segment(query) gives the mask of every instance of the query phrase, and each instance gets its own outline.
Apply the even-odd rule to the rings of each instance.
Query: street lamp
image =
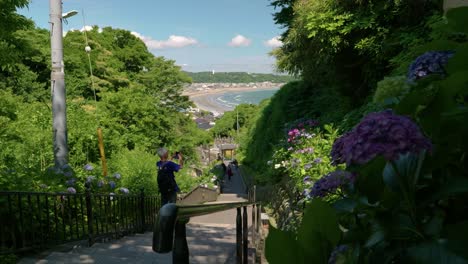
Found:
[[[52,61],[51,82],[52,109],[53,121],[53,136],[54,158],[55,166],[59,168],[68,163],[67,127],[66,112],[66,96],[64,74],[63,51],[63,39],[62,18],[68,18],[77,14],[75,10],[62,14],[62,0],[49,0],[50,10],[50,18],[51,30],[50,34],[51,38],[51,57]]]
[[[71,10],[71,11],[64,13],[62,13],[62,18],[65,19],[66,19],[75,15],[79,12],[75,10]]]

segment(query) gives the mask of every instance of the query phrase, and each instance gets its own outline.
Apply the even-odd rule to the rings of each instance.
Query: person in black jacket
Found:
[[[180,190],[175,180],[174,172],[178,172],[182,168],[183,164],[183,159],[181,154],[176,152],[178,163],[168,160],[169,153],[166,148],[160,148],[157,152],[160,159],[156,164],[158,171],[158,178],[157,178],[159,190],[161,194],[161,205],[168,203],[175,203],[177,199],[177,194]]]

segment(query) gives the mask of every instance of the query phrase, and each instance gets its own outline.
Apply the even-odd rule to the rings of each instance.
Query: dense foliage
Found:
[[[334,85],[341,94],[352,98],[354,102],[360,103],[367,97],[374,87],[375,83],[390,71],[391,59],[404,50],[427,39],[427,28],[426,24],[434,13],[440,13],[440,1],[413,0],[375,1],[370,2],[357,0],[347,1],[337,1],[331,0],[319,1],[315,0],[299,1],[285,0],[281,1],[272,1],[273,5],[282,9],[275,16],[277,23],[286,27],[287,31],[283,34],[282,39],[284,45],[272,53],[278,58],[278,69],[302,76],[305,80],[315,86],[320,85]]]
[[[79,31],[68,32],[64,39],[64,59],[66,75],[68,127],[68,140],[70,152],[69,165],[74,175],[67,175],[68,167],[48,170],[53,164],[50,91],[50,38],[48,30],[35,28],[33,22],[16,13],[16,8],[25,6],[28,1],[7,1],[5,9],[2,2],[0,49],[4,55],[0,60],[0,190],[33,190],[66,191],[68,187],[82,192],[85,181],[92,181],[97,191],[110,191],[121,186],[136,192],[142,186],[154,193],[157,189],[154,179],[156,172],[154,164],[158,159],[154,155],[157,147],[165,146],[172,150],[182,151],[192,163],[196,161],[194,147],[209,140],[209,135],[197,128],[191,117],[182,111],[192,104],[186,96],[181,95],[183,87],[190,83],[190,79],[174,62],[151,54],[142,41],[126,30],[94,27],[87,35],[91,49],[89,62],[85,47],[85,35]],[[105,150],[110,170],[108,177],[102,177],[96,130],[99,126],[103,130]],[[186,192],[195,183],[190,177],[185,177],[190,184],[181,184]],[[82,169],[85,164],[95,167],[92,173]],[[111,176],[115,173],[121,176],[118,182]],[[192,175],[188,169],[183,175]],[[93,78],[90,74],[90,65],[93,70]]]
[[[261,174],[267,170],[267,162],[273,154],[274,146],[280,143],[284,136],[284,125],[302,118],[318,120],[322,124],[333,123],[337,122],[337,127],[341,125],[338,121],[351,109],[349,100],[340,96],[331,89],[327,94],[321,89],[310,89],[306,83],[302,81],[291,82],[282,87],[274,96],[260,105],[252,124],[247,131],[245,139],[242,143],[242,147],[246,157],[244,162]],[[362,117],[358,115],[358,120]]]
[[[210,129],[210,133],[214,136],[219,137],[232,137],[237,139],[237,133],[241,134],[245,134],[245,132],[251,125],[254,119],[255,114],[258,109],[258,106],[251,104],[241,104],[236,106],[234,110],[225,112],[220,118],[216,120],[215,126]]]
[[[409,57],[413,60],[405,62],[408,85],[400,80],[391,81],[387,78],[388,85],[396,88],[386,96],[381,94],[378,101],[391,110],[368,114],[353,128],[335,140],[330,154],[333,164],[346,167],[334,172],[321,175],[304,194],[307,205],[302,215],[294,212],[289,218],[303,217],[301,223],[290,221],[291,228],[279,225],[272,229],[266,243],[266,253],[269,263],[282,263],[286,260],[299,263],[467,263],[468,256],[464,249],[468,244],[465,234],[468,229],[468,208],[465,202],[468,194],[468,170],[466,156],[468,132],[466,124],[468,120],[467,102],[468,90],[468,32],[466,28],[468,7],[449,10],[446,15],[446,21],[435,23],[431,35],[432,41],[406,49],[394,59]],[[292,181],[298,181],[294,175],[284,175]],[[395,68],[394,73],[402,75],[401,69]],[[281,246],[281,255],[276,249]]]
[[[281,83],[285,83],[294,80],[294,78],[290,76],[286,75],[281,75],[267,74],[257,73],[235,72],[217,72],[213,74],[212,72],[186,72],[187,75],[191,77],[194,83],[247,83],[264,82]]]

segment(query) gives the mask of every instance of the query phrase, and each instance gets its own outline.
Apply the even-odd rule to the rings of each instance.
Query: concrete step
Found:
[[[234,225],[226,224],[187,224],[187,239],[190,256],[190,263],[202,263],[211,264],[226,263],[235,251],[236,232]]]
[[[171,258],[168,254],[162,255],[154,254],[142,254],[137,256],[133,255],[123,256],[119,255],[119,256],[112,255],[111,253],[99,254],[94,253],[90,254],[68,253],[56,252],[52,252],[47,258],[39,260],[30,259],[28,260],[24,259],[19,263],[26,264],[32,263],[41,264],[77,264],[84,263],[82,264],[93,263],[100,264],[123,263],[152,264],[155,263],[161,264],[168,263],[166,264],[172,263]]]

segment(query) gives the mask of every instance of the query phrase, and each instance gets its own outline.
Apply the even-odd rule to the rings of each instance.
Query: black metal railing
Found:
[[[20,192],[0,191],[0,254],[27,251],[34,249],[43,249],[56,245],[74,241],[87,240],[89,246],[98,241],[108,238],[117,238],[129,234],[151,230],[155,222],[155,216],[160,207],[160,196],[145,195],[143,190],[138,194],[127,195],[93,194],[88,188],[85,193],[73,194],[67,193]]]
[[[172,203],[166,204],[160,208],[155,224],[153,236],[153,251],[160,253],[167,253],[172,251],[173,263],[184,264],[189,263],[189,250],[186,235],[186,225],[191,217],[199,216],[232,209],[236,209],[237,213],[236,218],[236,258],[238,264],[248,263],[248,221],[247,207],[251,205],[252,213],[252,237],[251,244],[255,243],[256,234],[259,234],[260,224],[260,205],[255,202],[255,187],[248,194],[249,200],[245,202],[220,203],[203,205],[179,205]]]

